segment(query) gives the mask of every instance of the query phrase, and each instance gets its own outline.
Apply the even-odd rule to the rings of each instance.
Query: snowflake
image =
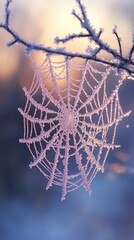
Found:
[[[120,87],[125,79],[125,75],[122,75],[120,80],[117,81],[112,90],[108,83],[108,79],[113,79],[117,74],[113,68],[107,68],[102,64],[95,66],[90,60],[80,64],[74,60],[67,58],[62,59],[58,62],[49,56],[46,56],[43,63],[39,68],[34,63],[34,77],[29,91],[24,87],[24,92],[27,99],[25,109],[18,109],[24,118],[24,138],[19,141],[26,144],[33,158],[33,162],[30,163],[30,168],[36,166],[48,180],[46,189],[48,189],[54,184],[62,187],[62,195],[61,200],[65,199],[67,193],[83,186],[90,195],[91,189],[91,183],[98,171],[103,172],[106,159],[110,150],[120,146],[115,145],[115,137],[117,126],[124,116],[128,116],[130,112],[124,114],[120,104],[118,95]]]

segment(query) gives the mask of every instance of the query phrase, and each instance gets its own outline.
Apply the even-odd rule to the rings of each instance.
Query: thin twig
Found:
[[[81,33],[79,34],[70,34],[67,36],[65,36],[67,37],[63,39],[58,37],[55,38],[55,43],[57,44],[61,42],[61,43],[65,43],[76,38],[87,38],[91,36],[88,34]]]
[[[122,50],[121,39],[118,34],[117,31],[117,26],[115,26],[115,28],[113,30],[113,34],[115,34],[115,36],[116,36],[119,47],[120,56],[122,57]]]
[[[129,60],[131,61],[133,53],[134,53],[134,43],[131,49],[130,48]]]

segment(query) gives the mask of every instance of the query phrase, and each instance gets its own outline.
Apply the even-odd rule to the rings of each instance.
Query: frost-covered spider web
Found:
[[[33,161],[30,165],[30,168],[36,166],[48,180],[47,189],[54,185],[62,186],[62,195],[61,200],[65,199],[66,194],[82,186],[83,186],[89,194],[91,190],[91,183],[98,171],[104,171],[104,165],[110,149],[117,147],[114,142],[118,123],[122,120],[122,118],[129,115],[129,113],[124,114],[121,107],[118,94],[120,88],[125,78],[124,74],[114,85],[113,89],[109,86],[111,81],[117,74],[111,67],[107,69],[102,63],[95,67],[90,60],[81,64],[68,58],[63,58],[58,62],[49,56],[46,56],[43,63],[39,68],[34,63],[34,77],[29,91],[24,87],[24,92],[27,99],[25,109],[19,109],[24,119],[24,138],[19,141],[25,143],[33,157]]]

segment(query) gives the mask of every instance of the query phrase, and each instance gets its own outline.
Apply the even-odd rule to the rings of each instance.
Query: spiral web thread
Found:
[[[118,94],[120,88],[125,78],[123,74],[111,91],[108,86],[112,73],[117,75],[111,67],[106,69],[101,63],[98,67],[94,67],[91,61],[81,64],[76,63],[76,61],[68,58],[64,58],[58,62],[53,60],[51,56],[46,56],[42,65],[38,68],[34,63],[34,77],[29,91],[24,87],[24,92],[27,100],[26,105],[24,110],[20,109],[19,110],[23,117],[24,121],[24,137],[19,141],[26,144],[33,158],[33,162],[29,164],[31,169],[35,165],[48,180],[46,189],[48,189],[54,184],[62,187],[62,193],[61,200],[65,199],[67,193],[83,186],[90,195],[91,189],[91,183],[98,171],[104,171],[104,166],[110,149],[112,149],[119,146],[114,145],[117,126],[122,119],[130,114],[130,112],[124,114],[120,104]]]

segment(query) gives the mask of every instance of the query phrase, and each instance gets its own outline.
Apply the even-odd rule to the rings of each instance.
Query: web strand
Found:
[[[104,172],[105,163],[108,156],[109,150],[120,146],[115,144],[115,139],[117,127],[120,121],[125,117],[129,116],[130,112],[124,114],[119,101],[118,92],[125,78],[124,74],[113,87],[110,92],[107,91],[111,73],[117,75],[116,71],[110,67],[107,71],[102,64],[93,68],[92,61],[83,62],[81,65],[73,60],[66,58],[59,62],[53,61],[52,57],[47,55],[43,63],[39,68],[34,64],[35,75],[34,75],[30,90],[24,88],[24,92],[26,97],[26,105],[24,110],[20,109],[19,110],[23,117],[24,121],[24,137],[19,141],[26,144],[33,158],[33,162],[30,163],[30,168],[37,167],[44,176],[48,179],[47,190],[53,185],[59,185],[62,189],[62,194],[61,199],[64,200],[68,192],[75,190],[80,187],[83,186],[90,195],[91,190],[91,182],[99,171]],[[62,88],[60,85],[62,82]]]

